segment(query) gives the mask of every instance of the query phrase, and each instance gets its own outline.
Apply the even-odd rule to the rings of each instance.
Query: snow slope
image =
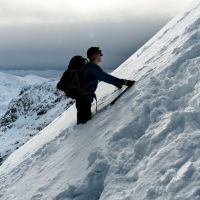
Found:
[[[23,87],[27,85],[32,85],[34,84],[43,82],[49,80],[38,76],[30,75],[23,77],[21,77],[0,72],[0,116],[4,114],[10,101],[19,94],[19,93],[22,88]]]
[[[9,156],[0,168],[0,199],[5,200],[21,199],[26,200],[119,200],[200,200],[200,194],[200,68],[200,0],[194,2],[186,12],[176,17],[138,51],[113,72],[116,76],[126,78],[138,80],[137,84],[114,105],[103,110],[85,125],[75,126],[76,119],[74,106],[71,107],[23,146]],[[101,84],[97,93],[100,104],[109,100],[108,95],[116,88],[106,84]]]

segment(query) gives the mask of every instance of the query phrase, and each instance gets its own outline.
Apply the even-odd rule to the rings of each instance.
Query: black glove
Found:
[[[125,85],[129,87],[133,86],[135,82],[135,81],[128,80],[124,79],[123,81],[124,81],[123,85]]]
[[[117,88],[120,89],[122,88],[123,84],[119,84],[121,85],[116,85]]]
[[[124,84],[124,79],[120,79],[120,82],[116,85],[115,86],[119,89],[121,89]]]

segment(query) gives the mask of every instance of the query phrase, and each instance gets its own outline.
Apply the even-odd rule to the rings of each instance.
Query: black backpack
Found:
[[[57,89],[62,91],[65,92],[66,96],[71,98],[76,99],[82,94],[86,91],[84,91],[85,87],[84,78],[84,74],[85,64],[88,62],[87,59],[86,59],[81,56],[74,56],[70,61],[68,67],[68,68],[63,74],[60,80],[57,85]]]

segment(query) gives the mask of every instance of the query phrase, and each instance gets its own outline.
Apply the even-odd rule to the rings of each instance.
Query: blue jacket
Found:
[[[116,85],[114,86],[119,87],[123,84],[123,80],[113,76],[106,73],[96,64],[92,62],[88,62],[85,66],[84,81],[86,86],[86,90],[90,93],[92,94],[85,97],[89,99],[92,101],[94,97],[95,93],[96,90],[98,85],[98,81],[103,81],[109,84]]]

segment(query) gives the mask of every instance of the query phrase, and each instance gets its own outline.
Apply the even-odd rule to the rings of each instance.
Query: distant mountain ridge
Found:
[[[21,89],[20,94],[16,97],[12,99],[8,106],[8,108],[4,115],[0,116],[0,159],[3,161],[7,156],[26,142],[32,137],[45,127],[65,110],[73,103],[72,100],[66,98],[63,93],[56,90],[56,81],[47,81],[41,83],[25,86]],[[34,76],[27,76],[26,79],[35,78]]]
[[[0,117],[5,112],[9,103],[13,98],[17,96],[23,87],[27,85],[32,85],[37,83],[41,83],[48,80],[48,79],[43,78],[38,76],[33,75],[29,75],[24,77],[21,77],[5,73],[1,72],[0,73]]]

